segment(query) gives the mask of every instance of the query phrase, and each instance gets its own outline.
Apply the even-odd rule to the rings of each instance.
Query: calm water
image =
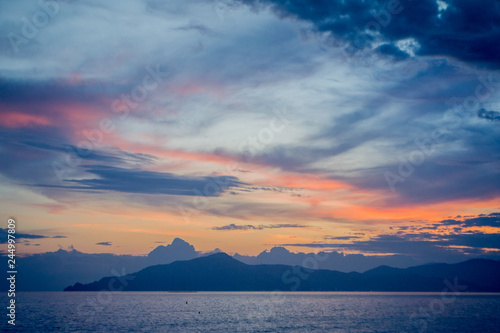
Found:
[[[435,294],[388,293],[177,293],[155,292],[113,293],[83,293],[40,292],[18,294],[17,323],[15,331],[38,332],[228,332],[460,332],[500,332],[500,295],[465,294],[460,296]],[[4,331],[7,326],[4,318],[1,326]]]

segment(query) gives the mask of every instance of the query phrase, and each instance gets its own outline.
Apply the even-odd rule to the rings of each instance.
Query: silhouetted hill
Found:
[[[61,290],[67,286],[78,281],[85,284],[115,273],[124,274],[138,271],[150,266],[168,264],[181,260],[188,260],[219,252],[219,248],[209,252],[196,251],[193,245],[176,237],[170,244],[157,246],[147,256],[119,255],[108,253],[83,253],[73,249],[42,253],[16,258],[20,273],[17,278],[16,287],[19,291],[54,291]],[[361,273],[382,265],[387,265],[391,267],[405,268],[423,263],[406,256],[365,256],[361,254],[346,254],[336,251],[313,253],[291,252],[283,247],[275,247],[268,251],[264,251],[256,256],[243,256],[236,253],[233,258],[250,265],[274,265],[303,266],[316,258],[322,258],[317,261],[318,269],[333,270],[347,273],[354,271]],[[0,287],[4,289],[8,287],[7,274],[5,270],[0,276]]]
[[[60,249],[54,252],[49,252],[16,258],[19,271],[16,282],[16,288],[20,291],[60,291],[68,285],[77,281],[88,283],[107,275],[112,275],[115,271],[121,274],[134,272],[153,265],[170,263],[180,260],[189,260],[204,255],[195,250],[193,246],[179,238],[175,238],[172,243],[165,246],[161,245],[152,250],[148,256],[118,255],[107,253],[101,253],[93,254],[80,252],[73,249],[67,250]],[[9,276],[4,272],[0,280],[0,286],[3,290],[7,290],[8,282],[5,277]]]
[[[457,276],[466,281],[473,281],[479,285],[494,289],[500,287],[500,262],[492,260],[482,259],[473,259],[461,263],[453,264],[446,264],[442,263],[434,264],[429,264],[401,269],[383,266],[368,271],[364,274],[377,275],[416,275],[424,277],[438,278],[452,280]]]
[[[128,273],[138,271],[155,263],[148,262],[146,257],[126,255],[117,255],[106,253],[94,254],[84,253],[74,250],[65,251],[61,249],[57,251],[16,258],[16,262],[19,273],[16,282],[16,289],[20,291],[59,291],[69,284],[79,281],[87,283],[95,280],[103,276],[112,275],[114,270]],[[5,288],[7,280],[4,277],[0,282],[0,287]]]
[[[107,277],[89,284],[77,284],[67,287],[64,291],[92,291],[109,290],[110,285],[117,289],[120,281],[125,281],[121,286],[124,291],[282,291],[441,291],[449,285],[453,285],[456,277],[459,284],[467,286],[466,291],[491,291],[500,292],[500,263],[492,260],[472,260],[457,264],[437,264],[417,266],[406,269],[400,269],[382,266],[365,273],[345,273],[327,270],[309,270],[299,266],[273,265],[247,265],[222,252],[188,261],[177,261],[170,264],[152,266],[121,278]]]

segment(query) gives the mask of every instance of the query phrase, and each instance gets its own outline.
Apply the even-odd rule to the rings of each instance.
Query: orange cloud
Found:
[[[289,174],[279,175],[273,174],[271,179],[267,179],[266,182],[270,181],[273,185],[294,188],[301,189],[299,188],[318,191],[326,191],[342,189],[352,187],[348,184],[324,178],[320,176],[313,175],[295,174]]]

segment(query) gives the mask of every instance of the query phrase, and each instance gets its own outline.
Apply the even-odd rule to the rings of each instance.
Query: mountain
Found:
[[[16,282],[16,289],[20,291],[58,291],[63,289],[67,285],[76,281],[89,282],[93,281],[100,277],[112,274],[116,271],[121,273],[119,274],[134,272],[149,266],[152,264],[147,262],[145,257],[126,255],[116,255],[107,253],[93,254],[79,252],[73,249],[69,250],[63,250],[61,249],[57,251],[16,258],[17,269],[19,273]],[[7,280],[1,279],[0,286],[4,287]]]
[[[413,275],[425,277],[447,279],[451,281],[458,277],[462,280],[466,281],[470,281],[484,287],[493,289],[500,288],[500,261],[489,260],[485,259],[473,259],[457,264],[446,264],[442,263],[436,264],[430,264],[412,267],[405,269],[401,269],[385,266],[381,266],[375,269],[369,270],[364,274],[375,276],[400,275]]]
[[[55,291],[64,289],[65,287],[78,281],[84,284],[94,281],[102,277],[117,274],[125,275],[132,272],[136,272],[150,266],[161,264],[168,264],[177,261],[198,258],[214,253],[220,252],[219,248],[209,252],[196,251],[193,245],[179,238],[174,238],[171,244],[158,246],[146,256],[118,255],[107,253],[99,253],[93,254],[80,252],[73,249],[42,253],[16,258],[16,262],[20,273],[17,278],[16,286],[19,291]],[[365,256],[361,254],[345,254],[334,251],[329,252],[311,253],[293,253],[282,247],[274,247],[269,251],[264,251],[256,256],[246,256],[234,254],[233,258],[247,264],[256,265],[275,265],[303,266],[316,258],[322,258],[316,261],[318,269],[333,270],[347,273],[353,271],[364,272],[382,265],[401,268],[406,268],[420,263],[408,256]],[[5,289],[8,283],[6,272],[0,275],[0,287]]]
[[[89,284],[78,283],[65,289],[65,291],[92,291],[109,290],[110,286],[125,291],[320,291],[443,291],[444,288],[456,285],[466,287],[465,291],[486,292],[484,291],[500,292],[500,262],[492,260],[474,260],[452,265],[440,264],[417,266],[405,269],[401,269],[382,266],[364,273],[353,272],[349,273],[326,270],[311,270],[298,266],[276,265],[247,265],[222,252],[212,255],[185,261],[177,261],[170,264],[152,266],[135,273],[120,277],[106,277]]]
[[[124,274],[134,272],[156,264],[165,264],[180,260],[187,260],[195,258],[203,254],[196,251],[193,246],[179,238],[175,238],[172,243],[166,246],[160,245],[150,252],[148,256],[118,255],[107,253],[99,253],[95,254],[85,253],[72,249],[49,252],[16,258],[17,267],[20,273],[17,277],[16,286],[19,291],[59,291],[68,285],[79,281],[85,283],[89,283],[103,276],[115,274]],[[6,273],[4,272],[0,280],[0,286],[4,291],[7,286]],[[6,263],[7,258],[3,257]]]
[[[16,262],[20,272],[16,287],[22,291],[56,291],[76,282],[89,283],[101,277],[118,273],[125,274],[137,271],[153,265],[166,264],[181,260],[188,260],[219,252],[219,248],[206,253],[195,250],[194,246],[179,238],[174,238],[171,244],[158,246],[146,256],[118,255],[107,253],[83,253],[72,248],[68,250],[59,249],[58,251],[37,254],[16,258]],[[318,253],[326,260],[318,261],[318,268],[337,270],[345,272],[356,271],[361,272],[384,264],[396,267],[408,267],[414,262],[410,257],[380,256],[346,255],[334,251]],[[293,253],[282,247],[275,247],[268,251],[264,251],[257,256],[243,256],[235,253],[234,258],[248,264],[284,264],[292,266],[301,265],[317,255],[313,253]],[[7,287],[6,273],[0,275],[0,288]]]

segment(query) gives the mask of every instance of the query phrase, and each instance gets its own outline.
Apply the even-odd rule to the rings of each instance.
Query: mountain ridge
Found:
[[[120,289],[124,291],[288,291],[441,291],[449,285],[456,284],[467,287],[462,291],[491,292],[500,292],[500,262],[486,259],[474,259],[456,264],[433,264],[417,266],[404,269],[381,266],[364,273],[351,272],[347,273],[322,269],[312,270],[299,266],[277,265],[248,265],[237,260],[225,253],[217,253],[211,255],[190,260],[178,261],[168,264],[150,266],[124,277],[106,277],[88,284],[79,283],[66,287],[63,291],[92,291],[107,290],[117,279],[125,280]]]

